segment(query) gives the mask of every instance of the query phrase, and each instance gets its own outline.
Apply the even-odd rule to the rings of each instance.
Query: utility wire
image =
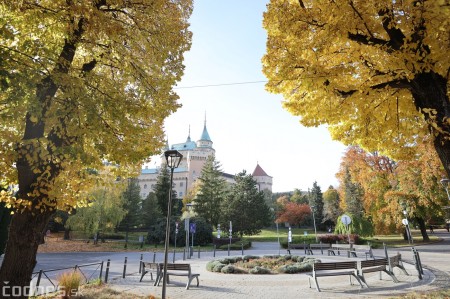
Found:
[[[174,89],[185,89],[198,88],[217,87],[223,86],[240,85],[251,84],[262,83],[266,83],[269,81],[265,80],[260,80],[262,81],[256,81],[240,82],[228,83],[214,84],[206,85],[188,86],[184,86],[174,87]]]

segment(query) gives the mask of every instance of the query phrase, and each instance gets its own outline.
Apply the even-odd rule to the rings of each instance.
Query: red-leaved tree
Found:
[[[303,221],[304,221],[305,217],[310,215],[311,214],[311,210],[308,204],[299,204],[292,202],[288,202],[283,206],[282,210],[278,213],[277,217],[276,222],[280,223],[281,222],[287,222],[291,225],[297,225]]]

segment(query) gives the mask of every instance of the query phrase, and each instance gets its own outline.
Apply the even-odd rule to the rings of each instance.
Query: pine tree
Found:
[[[136,227],[141,225],[141,215],[140,217],[142,206],[142,200],[140,196],[140,187],[136,178],[129,178],[128,181],[126,190],[122,194],[124,204],[124,208],[127,213],[123,220],[121,221],[120,228],[124,228],[128,230],[130,228]]]
[[[309,200],[309,205],[315,208],[312,208],[314,212],[315,221],[318,226],[320,226],[323,222],[323,206],[324,208],[323,195],[320,186],[317,185],[317,182],[314,182],[310,193]]]
[[[359,183],[353,182],[349,171],[347,170],[344,182],[344,191],[345,211],[349,213],[354,216],[361,217],[365,215],[364,211],[363,202],[363,190]]]
[[[272,218],[270,210],[265,201],[263,192],[258,191],[257,184],[251,175],[247,175],[245,171],[244,171],[235,176],[236,183],[232,186],[230,193],[227,194],[226,201],[224,206],[226,216],[223,222],[222,228],[229,227],[229,221],[232,221],[233,233],[243,236],[243,234],[252,235],[259,233],[261,229],[271,224]]]
[[[209,156],[202,170],[201,175],[199,178],[200,182],[200,187],[195,200],[195,211],[199,217],[204,218],[209,223],[215,226],[219,223],[222,213],[222,207],[227,190],[227,186],[226,182],[221,175],[220,163],[216,161],[214,156]]]
[[[163,215],[167,215],[168,202],[169,198],[169,189],[172,193],[172,215],[176,215],[180,213],[179,209],[174,209],[175,205],[177,207],[182,206],[178,202],[177,194],[170,185],[170,173],[167,167],[161,167],[160,173],[157,178],[157,182],[154,187],[154,192],[156,196],[158,205],[163,214]]]
[[[142,204],[141,222],[145,228],[148,228],[154,225],[158,222],[158,219],[163,218],[163,215],[154,192],[150,192],[144,200]]]

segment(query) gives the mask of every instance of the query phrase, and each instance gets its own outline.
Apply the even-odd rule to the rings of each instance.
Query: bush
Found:
[[[244,259],[240,256],[237,256],[233,257],[226,257],[218,260],[222,263],[225,264],[233,264],[243,260]]]
[[[235,243],[232,243],[230,246],[230,250],[241,250],[243,245],[243,249],[249,249],[251,246],[251,242],[249,241],[243,240]],[[222,245],[218,248],[224,250],[228,250],[228,247],[229,243]]]
[[[365,237],[369,237],[374,235],[374,230],[373,223],[368,220],[367,218],[363,217],[355,216],[351,214],[347,213],[348,215],[351,219],[352,220],[348,227],[350,233],[357,234]],[[337,223],[335,229],[335,233],[345,234],[347,233],[347,229],[340,219],[342,216],[338,218]]]
[[[274,259],[281,257],[281,255],[264,255],[263,258],[267,258]]]
[[[218,248],[224,245],[228,245],[230,243],[230,239],[228,238],[213,238],[213,244],[217,246],[215,247],[219,247]],[[231,244],[236,243],[241,241],[241,238],[239,238],[235,237],[231,239]]]
[[[206,266],[206,269],[211,272],[221,272],[221,269],[226,265],[217,260],[213,260],[213,261],[208,262]]]
[[[335,244],[337,243],[335,242],[344,243],[348,243],[348,238],[349,236],[351,241],[355,244],[361,244],[361,240],[358,234],[350,234],[350,236],[346,235],[347,234],[328,234],[326,235],[321,235],[320,234],[319,239],[322,243]]]
[[[271,274],[271,271],[268,269],[263,267],[257,266],[255,267],[248,272],[251,274]]]
[[[274,272],[292,274],[294,273],[307,272],[312,270],[312,264],[315,262],[320,262],[320,260],[316,260],[311,257],[295,256],[288,255],[284,256],[276,255],[268,255],[263,257],[247,255],[243,257],[227,257],[220,259],[211,261],[207,263],[206,268],[207,270],[212,272],[231,273],[270,274]]]
[[[247,261],[255,259],[260,259],[260,256],[249,255],[245,255],[243,258],[244,263],[245,262],[249,262]]]
[[[279,268],[278,271],[279,273],[292,274],[312,271],[312,265],[314,262],[314,260],[312,258],[311,260],[307,260],[302,262],[289,265],[286,265]]]
[[[63,298],[68,298],[74,295],[78,292],[79,287],[82,282],[82,276],[79,271],[71,271],[69,272],[65,272],[61,274],[57,277],[57,280],[59,284],[59,288],[61,289],[64,294]]]
[[[233,273],[234,274],[239,274],[248,273],[245,270],[238,268],[232,265],[226,265],[221,269],[221,273],[229,274]]]

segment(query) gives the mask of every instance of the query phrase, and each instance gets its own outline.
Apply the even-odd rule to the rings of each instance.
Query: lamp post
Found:
[[[402,221],[402,222],[405,226],[408,240],[408,244],[413,244],[412,236],[411,233],[409,225],[409,222],[407,218],[407,209],[406,211],[407,206],[405,202],[402,202],[401,205],[403,209],[403,213],[405,217]]]
[[[315,237],[317,243],[318,241],[317,232],[316,228],[315,217],[314,210],[315,206],[310,206],[311,212],[312,210],[313,220],[314,225]]]
[[[163,276],[162,299],[166,299],[167,267],[168,255],[168,251],[170,232],[170,221],[172,205],[172,193],[173,175],[174,169],[178,167],[180,163],[182,158],[182,154],[175,150],[169,150],[164,153],[166,159],[167,165],[171,170],[170,175],[170,179],[169,196],[166,221],[165,247],[164,252]]]
[[[187,210],[187,217],[185,218],[185,222],[186,240],[186,246],[185,244],[186,249],[187,259],[190,259],[191,257],[191,249],[189,244],[190,240],[190,215],[192,211],[193,207],[193,205],[192,203],[188,203],[186,204]]]
[[[450,195],[449,191],[450,181],[448,178],[442,178],[444,179],[440,179],[442,180],[440,181],[447,193],[448,199],[450,202]]]

